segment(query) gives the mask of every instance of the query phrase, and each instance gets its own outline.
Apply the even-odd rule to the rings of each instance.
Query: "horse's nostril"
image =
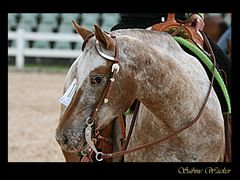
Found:
[[[67,144],[68,140],[66,135],[63,135],[62,138],[62,142],[63,144]]]
[[[58,143],[62,145],[66,145],[68,142],[68,140],[67,136],[63,134],[58,134],[60,135],[56,136],[56,139]]]

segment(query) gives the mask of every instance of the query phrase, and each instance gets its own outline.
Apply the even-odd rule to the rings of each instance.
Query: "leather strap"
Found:
[[[136,103],[133,116],[131,122],[127,137],[125,142],[123,150],[126,150],[130,140],[132,133],[136,120],[138,113],[140,105],[140,101],[136,100]]]
[[[87,42],[96,34],[92,33],[90,34],[85,38],[83,43],[82,46],[82,51],[84,51],[84,49],[87,43]]]

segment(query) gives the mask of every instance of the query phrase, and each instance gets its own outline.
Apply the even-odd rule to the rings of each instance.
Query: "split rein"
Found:
[[[96,40],[96,49],[100,56],[112,62],[110,75],[108,79],[107,83],[99,100],[94,110],[91,114],[86,120],[87,127],[85,129],[85,139],[90,149],[88,147],[87,151],[90,150],[90,152],[86,152],[85,150],[81,151],[83,157],[88,156],[89,161],[92,160],[89,156],[90,154],[92,157],[92,150],[95,154],[95,159],[98,161],[102,161],[103,159],[107,159],[117,157],[137,151],[160,143],[177,135],[183,131],[191,126],[200,119],[207,102],[210,95],[211,90],[213,86],[214,74],[216,63],[215,57],[210,45],[204,33],[202,33],[204,40],[206,44],[210,50],[211,57],[213,61],[214,66],[213,67],[212,76],[210,86],[208,92],[201,108],[199,112],[195,118],[191,121],[181,128],[175,130],[170,134],[162,138],[146,144],[133,148],[126,150],[131,136],[137,115],[140,104],[138,100],[135,108],[128,135],[126,139],[125,144],[123,149],[117,152],[109,153],[104,153],[99,151],[95,146],[96,140],[94,143],[93,139],[98,140],[99,128],[95,128],[97,124],[97,114],[100,107],[104,104],[108,103],[109,99],[108,99],[111,92],[112,86],[115,80],[120,68],[119,50],[117,45],[116,36],[108,35],[115,40],[115,57],[109,56],[103,53],[99,47],[100,43]],[[82,49],[83,51],[86,44],[94,35],[92,32],[85,40],[83,44]]]

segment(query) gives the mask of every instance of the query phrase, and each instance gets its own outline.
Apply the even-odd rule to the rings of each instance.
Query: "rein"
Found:
[[[191,126],[199,120],[202,114],[210,95],[213,86],[215,66],[216,66],[216,62],[214,54],[205,34],[202,32],[203,37],[207,45],[210,50],[211,57],[214,64],[213,68],[211,81],[209,89],[205,99],[201,108],[196,117],[191,121],[181,128],[174,130],[173,133],[149,143],[131,149],[127,149],[128,144],[132,133],[137,116],[140,104],[138,100],[135,108],[133,117],[131,122],[130,129],[125,142],[124,148],[118,152],[108,153],[104,153],[99,151],[95,146],[96,142],[92,142],[94,138],[98,139],[97,135],[99,134],[99,127],[95,129],[96,125],[97,125],[97,121],[96,117],[100,107],[108,102],[109,95],[111,92],[112,85],[118,72],[120,67],[119,63],[120,63],[118,46],[116,40],[115,47],[115,57],[108,58],[108,56],[103,55],[103,52],[99,52],[97,45],[98,41],[96,43],[96,48],[100,56],[104,58],[113,62],[111,71],[110,76],[99,101],[96,106],[94,111],[91,114],[86,120],[87,126],[85,130],[85,138],[87,142],[91,152],[85,153],[87,152],[81,151],[85,158],[87,155],[90,161],[92,161],[91,157],[93,152],[95,153],[95,159],[98,161],[102,161],[103,159],[107,159],[116,157],[131,153],[160,143],[173,137],[177,136],[177,135]],[[95,35],[91,33],[85,40],[83,44],[82,51],[84,48],[89,39]],[[117,37],[109,35],[114,39]]]

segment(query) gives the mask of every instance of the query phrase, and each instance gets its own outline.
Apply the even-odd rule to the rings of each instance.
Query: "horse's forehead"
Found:
[[[81,87],[82,84],[85,79],[89,76],[90,72],[94,70],[100,68],[98,67],[106,66],[106,60],[101,57],[101,56],[97,54],[96,50],[92,49],[86,49],[86,50],[78,59],[77,69],[76,73],[77,73],[76,75],[79,87]]]

